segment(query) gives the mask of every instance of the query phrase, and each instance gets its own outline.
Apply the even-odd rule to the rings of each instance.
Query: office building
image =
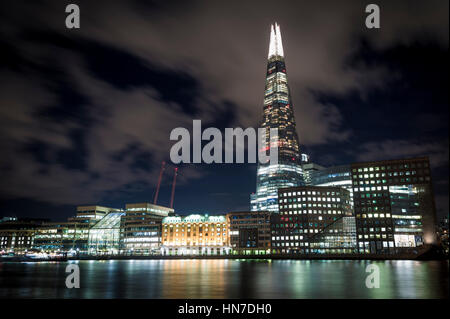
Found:
[[[425,157],[417,158],[382,161],[359,163],[355,163],[351,165],[354,196],[354,207],[356,220],[358,247],[360,253],[375,254],[391,254],[413,249],[426,244],[432,244],[436,243],[435,218],[435,205],[431,181],[429,160]]]
[[[147,255],[158,254],[160,250],[161,240],[161,223],[164,218],[173,215],[175,211],[171,208],[147,203],[137,203],[135,204],[126,204],[125,215],[121,216],[121,242],[120,253],[124,254]]]
[[[252,212],[232,212],[227,214],[226,216],[229,228],[230,245],[233,251],[233,254],[246,255],[262,255],[270,253],[270,245],[271,241],[270,236],[270,212],[262,211]]]
[[[343,217],[352,217],[349,192],[343,188],[335,187],[301,186],[297,187],[279,189],[279,214],[273,214],[271,218],[271,246],[273,254],[306,254],[310,253],[310,241],[314,236],[323,232],[323,230]]]

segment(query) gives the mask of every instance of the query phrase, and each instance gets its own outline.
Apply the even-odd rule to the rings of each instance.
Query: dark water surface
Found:
[[[0,298],[277,298],[441,298],[449,298],[449,261],[363,261],[327,260],[321,261],[291,260],[110,260],[108,261],[87,261],[20,263],[6,262],[0,263]],[[69,263],[76,263],[80,269],[80,289],[68,289],[65,285],[66,274],[65,269]],[[365,284],[367,274],[365,270],[369,262],[380,267],[380,288],[368,289]]]

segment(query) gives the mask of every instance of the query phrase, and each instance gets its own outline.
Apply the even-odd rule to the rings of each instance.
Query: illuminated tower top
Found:
[[[284,57],[280,27],[276,22],[275,25],[271,25],[270,41],[268,57],[269,59],[273,56],[279,56]]]

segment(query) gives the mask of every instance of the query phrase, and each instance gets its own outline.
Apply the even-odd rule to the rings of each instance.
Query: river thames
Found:
[[[0,298],[198,298],[272,298],[276,299],[305,298],[449,298],[449,261],[411,261],[407,260],[389,261],[321,260],[192,260],[185,260],[128,260],[45,262],[6,262],[0,263]],[[76,263],[80,270],[80,288],[67,289],[65,285],[66,274],[65,269],[69,263]],[[365,281],[368,275],[365,271],[369,262],[380,267],[380,288],[366,288]]]

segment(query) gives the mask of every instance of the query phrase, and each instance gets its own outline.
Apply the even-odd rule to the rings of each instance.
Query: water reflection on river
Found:
[[[110,260],[108,261],[71,261],[78,264],[80,268],[81,287],[77,289],[67,289],[65,283],[67,262],[20,263],[0,262],[0,298],[235,298],[430,298],[448,298],[448,261],[399,261],[289,260]],[[380,266],[380,289],[368,289],[365,285],[367,274],[364,269],[370,262]]]

